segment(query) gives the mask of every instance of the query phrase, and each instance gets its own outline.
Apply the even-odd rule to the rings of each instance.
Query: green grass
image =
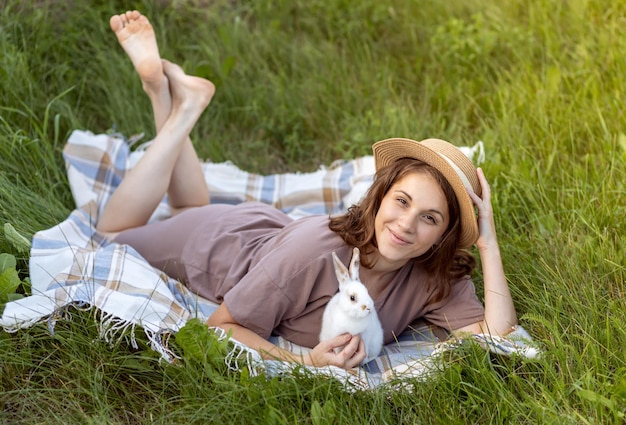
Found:
[[[315,376],[267,380],[229,372],[217,355],[203,359],[186,356],[175,365],[163,364],[141,339],[137,350],[124,340],[111,347],[97,338],[96,322],[89,312],[74,312],[72,321],[59,323],[53,337],[44,324],[14,334],[0,333],[0,422],[15,423],[510,423],[624,423],[626,406],[626,157],[626,48],[625,3],[617,0],[531,0],[421,2],[360,0],[299,0],[134,2],[109,1],[78,2],[5,0],[0,17],[0,225],[9,224],[28,237],[63,220],[74,207],[60,152],[70,132],[77,128],[102,133],[114,127],[128,135],[145,131],[148,138],[154,135],[150,106],[131,65],[108,28],[108,16],[133,6],[145,12],[154,24],[163,57],[182,64],[186,71],[214,80],[218,92],[192,135],[201,156],[218,162],[228,159],[247,170],[265,173],[313,169],[334,159],[369,154],[372,142],[385,137],[442,137],[463,146],[483,139],[487,152],[486,173],[492,185],[500,242],[511,288],[522,323],[545,348],[545,357],[537,363],[491,357],[480,350],[464,349],[441,376],[426,383],[415,382],[413,392],[347,394],[335,383]],[[0,251],[16,255],[22,279],[27,276],[27,256],[15,248],[0,230]]]

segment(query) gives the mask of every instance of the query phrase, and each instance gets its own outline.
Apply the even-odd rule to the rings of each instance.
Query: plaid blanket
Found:
[[[135,139],[127,140],[119,134],[94,134],[83,131],[73,131],[63,151],[71,188],[77,207],[66,220],[49,229],[36,233],[32,241],[30,264],[32,295],[7,304],[0,321],[0,325],[7,331],[15,331],[46,320],[52,333],[56,321],[63,317],[70,307],[93,308],[98,316],[101,337],[109,341],[130,335],[133,345],[135,332],[140,327],[148,337],[152,347],[168,361],[176,355],[168,349],[166,336],[176,332],[193,318],[205,321],[216,308],[215,304],[192,293],[183,285],[147,263],[132,247],[111,243],[96,232],[94,226],[102,209],[125,174],[140,159],[148,144],[141,145],[131,153],[130,146]],[[263,176],[245,172],[230,163],[201,163],[213,202],[235,203],[254,200],[274,205],[296,219],[309,214],[331,214],[343,211],[361,198],[371,183],[374,172],[374,162],[371,155],[348,161],[339,161],[313,172]],[[425,378],[442,367],[438,354],[457,345],[461,341],[442,341],[440,331],[422,323],[407,331],[395,342],[386,346],[380,356],[364,366],[347,371],[337,368],[305,368],[310,371],[335,377],[346,383],[346,388],[372,388],[407,377]],[[301,370],[286,362],[262,360],[258,352],[232,339],[232,351],[226,359],[228,366],[237,369],[248,367],[251,373],[282,374]],[[473,339],[493,351],[508,355],[514,353],[529,357],[537,354],[526,331],[520,327],[505,339],[476,334]],[[309,350],[278,337],[271,337],[274,343],[293,352],[304,353]],[[165,197],[149,220],[162,220],[171,214]],[[476,148],[465,148],[467,155],[475,154]],[[223,339],[227,336],[216,330]]]

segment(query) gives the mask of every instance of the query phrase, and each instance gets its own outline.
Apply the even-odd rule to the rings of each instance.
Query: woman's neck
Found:
[[[362,282],[366,287],[370,295],[374,300],[384,291],[394,278],[396,271],[376,270],[376,268],[368,268],[362,267],[360,271],[360,278]]]
[[[378,251],[374,251],[374,252],[367,255],[367,264],[372,264],[370,271],[379,274],[383,274],[395,272],[399,270],[407,264],[408,260],[404,261],[399,261],[391,263],[387,261],[378,254]]]

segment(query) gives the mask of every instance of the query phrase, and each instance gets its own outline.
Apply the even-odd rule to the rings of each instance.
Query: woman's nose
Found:
[[[415,220],[415,219],[412,214],[404,214],[399,217],[398,222],[400,227],[403,231],[407,233],[412,234],[416,231]]]

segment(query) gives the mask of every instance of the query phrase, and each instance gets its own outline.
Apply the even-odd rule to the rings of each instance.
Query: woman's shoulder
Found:
[[[290,236],[291,237],[298,237],[307,236],[318,239],[331,239],[338,235],[329,228],[329,217],[321,215],[314,215],[303,217],[293,221],[285,226],[282,233],[284,237]]]
[[[271,249],[281,251],[293,259],[297,259],[303,262],[310,262],[318,259],[331,261],[331,253],[336,251],[338,255],[351,252],[351,249],[341,237],[334,232],[328,227],[329,221],[329,217],[320,215],[300,218],[286,225],[273,240]]]

